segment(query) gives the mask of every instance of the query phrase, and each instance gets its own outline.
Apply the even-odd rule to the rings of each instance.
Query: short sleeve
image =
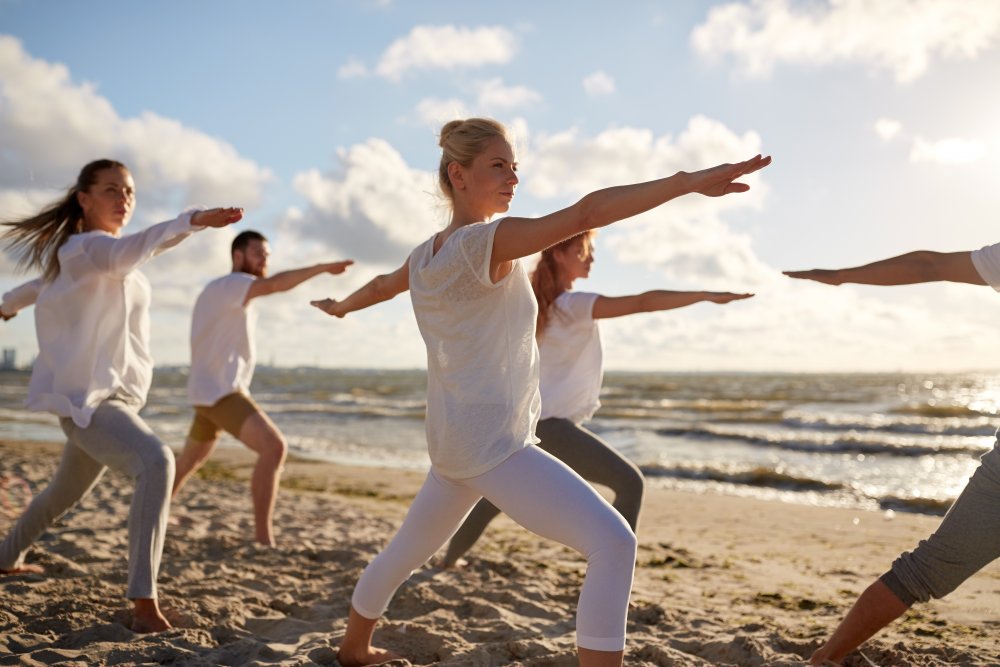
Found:
[[[971,257],[973,264],[977,271],[984,280],[997,291],[1000,291],[1000,243],[984,247],[971,253]]]
[[[240,272],[230,274],[220,281],[213,296],[218,308],[243,308],[249,290],[255,279],[252,275]]]
[[[555,303],[561,317],[570,322],[589,321],[593,319],[593,307],[599,295],[595,293],[577,292],[568,291],[561,294],[557,299]]]

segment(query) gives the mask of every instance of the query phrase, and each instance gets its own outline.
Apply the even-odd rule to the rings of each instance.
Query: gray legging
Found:
[[[613,504],[635,533],[644,489],[644,478],[636,465],[620,454],[587,429],[566,419],[550,418],[539,421],[535,434],[542,440],[537,446],[562,461],[578,474],[588,481],[610,487],[615,495]],[[484,498],[475,506],[449,543],[444,561],[445,566],[451,566],[474,545],[489,524],[501,511]]]
[[[48,486],[36,496],[0,545],[0,570],[20,567],[31,544],[65,513],[89,493],[109,467],[132,477],[135,484],[128,521],[129,539],[129,570],[127,596],[130,600],[157,598],[156,579],[162,554],[169,510],[169,502],[174,473],[174,457],[169,448],[160,441],[138,415],[135,403],[121,397],[111,397],[97,408],[88,427],[83,429],[66,417],[59,421],[68,439],[61,462]]]
[[[922,540],[914,550],[900,555],[881,579],[899,599],[908,605],[945,596],[986,565],[1000,556],[1000,441],[981,458],[981,464],[933,534],[927,540]]]

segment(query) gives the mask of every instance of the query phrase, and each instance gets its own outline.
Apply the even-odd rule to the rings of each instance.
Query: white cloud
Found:
[[[0,155],[0,189],[25,189],[64,188],[72,183],[82,165],[98,157],[114,157],[128,164],[137,182],[139,207],[168,205],[178,208],[193,204],[254,206],[260,201],[261,189],[271,176],[269,171],[239,155],[231,145],[170,119],[148,112],[132,118],[120,118],[108,100],[99,95],[93,85],[74,83],[66,66],[35,59],[26,53],[17,39],[0,35],[0,136],[4,136],[4,150]]]
[[[969,164],[977,161],[985,155],[986,150],[984,144],[978,141],[961,138],[951,138],[935,141],[928,141],[918,136],[914,141],[910,154],[910,161],[915,162],[931,162],[950,165]]]
[[[504,64],[512,59],[516,50],[516,41],[512,33],[500,26],[473,28],[446,26],[415,26],[408,35],[393,42],[382,55],[376,68],[378,74],[392,81],[399,81],[404,73],[412,70],[473,68],[493,64]]]
[[[341,164],[336,172],[324,175],[315,169],[301,173],[294,178],[294,187],[309,203],[299,218],[282,227],[301,238],[310,238],[338,249],[357,260],[382,264],[401,264],[412,248],[442,226],[442,217],[434,214],[437,189],[435,173],[410,168],[399,153],[385,141],[376,138],[338,152]]]
[[[583,87],[587,94],[593,96],[612,94],[615,90],[615,82],[612,77],[602,70],[598,70],[583,79]]]
[[[875,124],[875,131],[882,140],[888,142],[897,136],[903,128],[902,123],[897,120],[883,117],[878,119]]]
[[[524,186],[535,197],[572,199],[605,187],[654,180],[684,170],[689,171],[749,158],[761,151],[761,138],[754,132],[738,135],[718,121],[695,115],[681,135],[656,137],[649,129],[613,128],[590,138],[582,138],[576,130],[537,137],[530,142],[527,156],[521,160]],[[719,288],[733,284],[759,285],[775,273],[756,257],[749,235],[731,231],[719,216],[727,210],[761,206],[766,190],[758,173],[741,180],[751,185],[750,192],[719,198],[708,198],[696,195],[686,196],[608,229],[605,242],[619,261],[653,267],[673,279],[689,279],[696,284]]]
[[[476,82],[475,86],[477,93],[477,106],[480,113],[487,115],[494,115],[496,111],[504,111],[531,105],[536,105],[542,101],[542,94],[525,86],[518,85],[506,86],[501,78],[494,78],[489,80]]]
[[[417,103],[416,113],[420,123],[437,129],[450,120],[469,117],[471,114],[463,101],[456,98],[445,99],[431,98],[426,98]]]
[[[712,58],[730,56],[748,75],[766,77],[778,63],[822,65],[840,62],[860,63],[891,72],[899,83],[911,82],[923,75],[934,58],[971,58],[994,45],[1000,33],[1000,4],[994,0],[881,0],[833,0],[794,3],[789,0],[752,0],[748,2],[733,2],[712,8],[705,22],[692,31],[691,42],[697,53]]]
[[[358,59],[352,57],[344,64],[339,67],[337,73],[338,77],[342,79],[349,79],[366,77],[369,73],[366,65]]]

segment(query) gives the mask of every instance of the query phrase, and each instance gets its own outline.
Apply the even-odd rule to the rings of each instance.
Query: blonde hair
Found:
[[[21,220],[1,223],[8,228],[2,235],[8,249],[19,255],[17,265],[19,269],[35,268],[41,271],[45,280],[50,281],[59,275],[58,250],[71,235],[81,232],[84,214],[77,197],[78,192],[86,192],[97,181],[98,173],[106,169],[117,168],[129,171],[123,163],[108,159],[101,159],[89,163],[82,168],[74,185],[69,188],[64,196],[50,204],[37,214]]]
[[[564,291],[559,270],[559,266],[554,256],[555,252],[565,250],[578,241],[582,242],[584,251],[591,252],[595,230],[588,230],[560,242],[542,251],[539,261],[531,275],[531,284],[538,306],[538,313],[536,327],[536,337],[540,339],[550,322],[555,301]]]
[[[463,120],[454,120],[447,123],[442,127],[439,137],[439,146],[443,149],[438,173],[439,187],[450,203],[454,203],[454,193],[452,184],[448,174],[448,167],[453,161],[464,167],[470,166],[475,157],[482,153],[487,143],[494,138],[501,137],[510,142],[510,136],[505,126],[495,120],[486,118],[471,118]]]

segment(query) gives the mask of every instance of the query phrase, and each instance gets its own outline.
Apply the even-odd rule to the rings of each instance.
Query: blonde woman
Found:
[[[572,291],[574,281],[588,277],[594,260],[593,239],[595,232],[588,231],[545,249],[531,277],[532,288],[538,304],[537,333],[540,361],[539,387],[541,400],[541,412],[536,431],[539,447],[565,463],[584,479],[610,488],[614,495],[613,506],[635,531],[637,527],[644,489],[644,479],[639,468],[581,424],[589,420],[600,406],[599,396],[603,378],[603,355],[598,320],[641,313],[675,309],[705,301],[721,304],[753,296],[723,292],[694,292],[655,290],[627,296],[609,297],[593,293]],[[442,564],[451,568],[476,542],[500,510],[484,498],[475,507],[450,542]]]
[[[229,208],[186,213],[136,234],[121,236],[135,206],[135,184],[126,165],[109,159],[87,163],[66,195],[29,219],[5,223],[7,247],[22,253],[23,264],[40,270],[43,276],[4,295],[0,310],[5,320],[34,303],[39,352],[33,367],[27,402],[29,409],[56,413],[67,440],[62,459],[49,485],[34,498],[0,545],[0,574],[42,571],[39,566],[24,563],[28,548],[50,525],[89,493],[109,466],[133,478],[135,486],[129,517],[128,596],[134,606],[132,629],[137,632],[154,632],[171,628],[158,606],[156,581],[165,535],[174,470],[174,456],[137,414],[145,402],[153,373],[149,347],[150,284],[138,267],[204,227],[222,227],[240,220],[243,209]]]
[[[410,290],[416,320],[428,350],[428,389],[426,423],[431,469],[396,536],[363,572],[354,592],[347,628],[337,659],[346,667],[375,664],[394,657],[391,652],[370,645],[375,626],[397,588],[450,538],[473,506],[484,496],[527,529],[572,547],[587,557],[588,566],[577,609],[577,641],[580,664],[586,667],[621,665],[624,653],[626,617],[635,557],[636,537],[619,513],[567,466],[534,445],[540,406],[535,328],[537,307],[522,259],[573,235],[629,217],[691,192],[717,196],[749,189],[733,180],[767,165],[771,159],[758,156],[745,162],[592,193],[570,207],[537,219],[508,217],[490,222],[494,215],[507,212],[519,181],[512,143],[505,128],[494,120],[474,118],[446,123],[440,135],[439,185],[453,207],[450,225],[417,247],[398,270],[374,279],[342,301],[327,299],[313,304],[338,318]]]

